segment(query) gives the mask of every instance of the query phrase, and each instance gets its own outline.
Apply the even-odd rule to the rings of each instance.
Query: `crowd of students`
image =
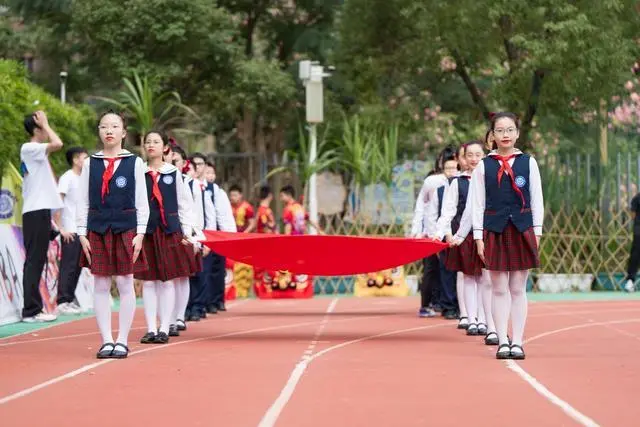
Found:
[[[416,204],[411,233],[415,237],[424,237],[445,241],[450,245],[448,249],[424,260],[424,272],[420,287],[421,301],[420,317],[436,317],[439,310],[446,319],[458,319],[458,327],[471,336],[481,336],[485,345],[497,345],[496,358],[501,359],[524,359],[523,339],[527,314],[526,286],[529,270],[540,265],[538,250],[544,215],[542,187],[538,165],[534,158],[515,148],[519,135],[519,120],[513,113],[502,112],[493,115],[484,141],[473,140],[457,149],[448,146],[440,153],[434,170],[425,180]],[[510,319],[512,336],[507,335]]]

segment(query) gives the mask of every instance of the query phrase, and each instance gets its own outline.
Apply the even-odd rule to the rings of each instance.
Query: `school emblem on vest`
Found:
[[[118,176],[115,181],[116,185],[118,188],[122,188],[126,187],[127,183],[127,181],[126,177],[122,176]]]
[[[521,188],[525,186],[526,184],[526,179],[522,176],[517,176],[515,179],[515,183],[517,187]]]
[[[12,193],[8,190],[0,190],[0,219],[7,219],[13,217],[14,207],[14,198]]]
[[[163,178],[163,182],[167,185],[171,185],[174,181],[172,176],[170,175],[165,175]]]

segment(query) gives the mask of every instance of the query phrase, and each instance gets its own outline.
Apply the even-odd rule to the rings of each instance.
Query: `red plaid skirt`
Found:
[[[463,242],[459,246],[450,248],[446,250],[445,265],[446,269],[450,271],[460,271],[466,275],[475,276],[481,275],[484,265],[478,255],[475,241],[474,241],[472,233],[469,233]]]
[[[484,233],[486,269],[492,271],[512,271],[527,270],[539,267],[539,256],[536,238],[532,227],[521,233],[510,221],[502,233],[497,233],[485,230]]]
[[[157,227],[153,234],[149,234],[145,235],[142,251],[145,255],[149,265],[148,270],[136,273],[134,277],[139,280],[148,281],[167,281],[181,277],[188,277],[190,273],[189,268],[189,258],[185,249],[188,248],[181,243],[183,237],[182,233],[172,233],[168,234],[162,231],[161,227]]]
[[[88,231],[88,238],[91,248],[91,265],[88,261],[82,250],[80,261],[80,266],[89,268],[93,275],[104,276],[125,275],[134,274],[148,269],[147,257],[142,249],[135,263],[132,262],[133,256],[133,239],[136,235],[135,230],[129,230],[115,235],[110,229],[103,235],[99,234],[92,231]]]
[[[187,251],[189,273],[188,277],[194,276],[196,274],[202,272],[203,268],[202,253],[203,252],[199,251],[194,255],[192,244],[188,246],[184,246],[186,253]]]

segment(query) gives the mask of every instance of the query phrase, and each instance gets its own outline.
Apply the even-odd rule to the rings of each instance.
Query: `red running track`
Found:
[[[267,301],[250,300],[231,305],[230,311],[189,325],[188,331],[165,346],[136,344],[145,331],[142,311],[137,314],[130,340],[129,359],[100,361],[93,357],[100,343],[94,319],[89,318],[0,341],[0,426],[21,426],[35,418],[30,414],[37,410],[38,422],[47,426],[123,426],[145,424],[157,427],[194,426],[396,426],[454,425],[497,426],[636,426],[639,409],[631,402],[640,382],[640,366],[636,362],[640,347],[640,301],[531,303],[525,345],[527,361],[505,362],[494,359],[495,347],[482,346],[480,337],[468,337],[455,328],[456,321],[416,318],[416,298],[380,299],[320,298],[309,300]]]

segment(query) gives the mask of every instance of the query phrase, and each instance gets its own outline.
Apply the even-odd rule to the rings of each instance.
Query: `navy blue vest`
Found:
[[[136,155],[122,158],[109,183],[109,193],[105,195],[105,201],[103,205],[101,196],[102,182],[102,177],[105,170],[104,159],[91,157],[90,162],[89,191],[89,207],[87,228],[95,233],[103,234],[109,229],[116,234],[131,230],[136,230],[137,220],[135,198],[135,171]]]
[[[150,174],[146,173],[146,183],[149,202],[150,214],[147,229],[147,234],[152,234],[159,225],[166,234],[180,232],[181,228],[178,211],[178,207],[176,181],[176,171],[166,174],[160,174],[159,187],[162,197],[167,225],[162,224],[161,214],[158,201],[153,198],[153,180]]]
[[[522,205],[522,200],[512,187],[511,177],[504,173],[498,187],[497,175],[500,165],[498,161],[490,156],[483,159],[485,172],[485,186],[486,198],[484,220],[484,229],[501,234],[510,220],[521,233],[533,226],[530,198],[530,155],[522,154],[516,157],[512,168],[515,175],[515,183],[524,195],[525,205]]]
[[[440,186],[442,187],[438,187],[437,191],[438,203],[438,220],[441,216],[441,213],[443,201],[445,186]]]
[[[458,231],[463,213],[466,206],[470,182],[470,177],[465,175],[457,177],[458,193],[458,200],[456,214],[452,220],[451,229],[454,234]]]

